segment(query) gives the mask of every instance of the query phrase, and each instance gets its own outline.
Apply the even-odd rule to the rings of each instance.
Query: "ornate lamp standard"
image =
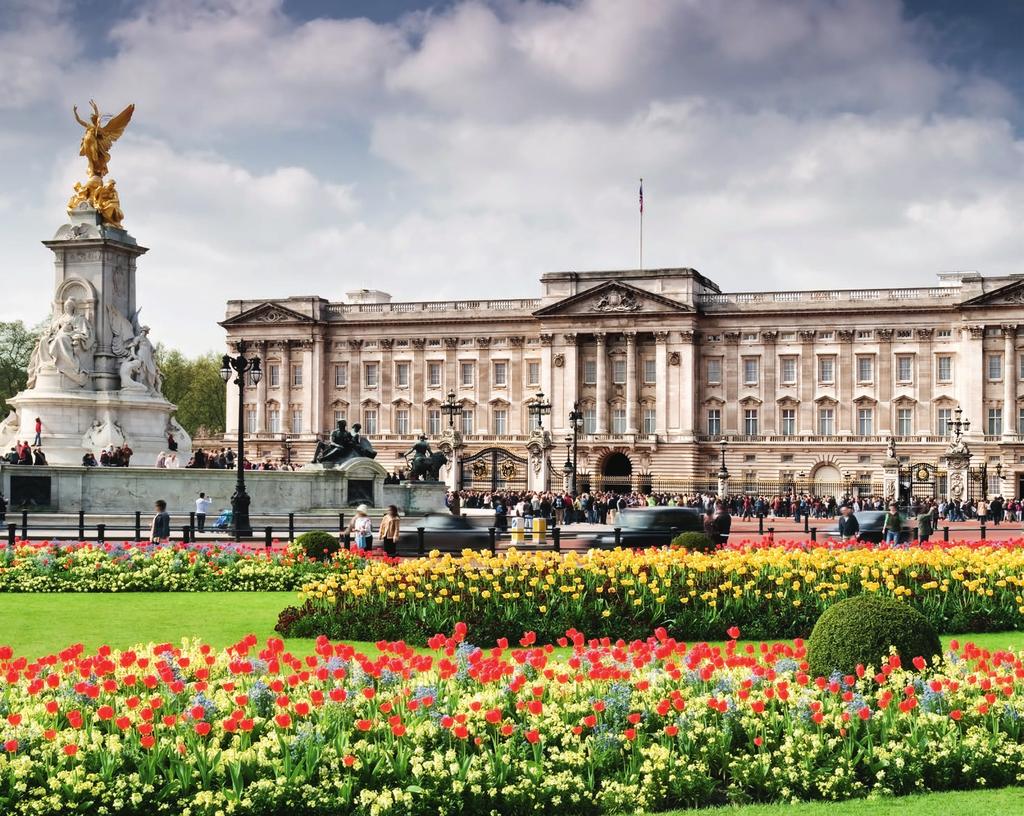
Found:
[[[535,420],[535,428],[542,431],[543,425],[543,417],[551,413],[551,403],[543,401],[545,396],[542,392],[537,392],[535,401],[529,404],[529,414],[531,419]]]
[[[258,384],[262,377],[261,360],[257,355],[248,360],[245,356],[244,342],[241,342],[237,356],[233,358],[228,355],[223,355],[220,373],[222,380],[226,383],[235,375],[233,382],[238,386],[238,420],[237,477],[235,491],[231,498],[232,514],[232,529],[236,536],[249,536],[253,533],[249,514],[250,498],[245,489],[244,472],[245,453],[244,448],[244,390],[247,376],[253,385]]]
[[[449,428],[454,428],[454,416],[461,411],[461,405],[456,400],[456,395],[454,391],[448,393],[446,402],[441,404],[441,411],[449,418]]]
[[[728,481],[730,475],[726,465],[725,453],[728,443],[725,437],[720,438],[720,467],[717,474],[719,496],[724,500],[726,497]]]
[[[569,422],[572,429],[571,492],[574,497],[577,492],[578,439],[579,434],[583,426],[584,421],[583,414],[578,402],[574,402],[573,407],[568,416]]]
[[[574,495],[575,491],[575,466],[571,456],[573,436],[566,436],[566,449],[567,457],[563,468],[563,472],[570,481],[570,486]]]

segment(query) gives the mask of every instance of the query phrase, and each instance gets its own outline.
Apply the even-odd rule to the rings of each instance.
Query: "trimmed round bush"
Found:
[[[335,536],[325,531],[314,530],[303,533],[298,536],[295,543],[302,548],[308,558],[324,562],[340,550],[340,543]]]
[[[714,549],[715,545],[704,532],[688,531],[677,535],[672,541],[672,546],[685,548],[689,551],[695,551],[706,552]]]
[[[823,612],[816,623],[807,644],[807,652],[810,675],[827,677],[836,671],[851,675],[858,665],[879,667],[882,659],[890,654],[890,647],[894,647],[904,667],[910,668],[915,657],[921,657],[930,662],[933,656],[941,654],[941,644],[935,628],[923,615],[907,604],[891,598],[869,594],[863,594],[836,602]]]

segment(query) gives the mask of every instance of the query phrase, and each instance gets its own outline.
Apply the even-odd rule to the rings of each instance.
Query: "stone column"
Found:
[[[380,406],[378,414],[378,432],[384,434],[390,434],[392,429],[392,416],[394,409],[392,402],[394,395],[393,383],[394,379],[393,366],[393,338],[383,338],[379,341],[382,351],[379,376],[380,390]]]
[[[892,405],[894,378],[892,367],[892,347],[893,329],[880,329],[875,332],[879,342],[878,367],[878,423],[877,434],[887,437],[892,435]]]
[[[595,402],[596,436],[607,436],[609,432],[608,415],[608,403],[607,338],[605,333],[595,333],[596,355],[596,397]]]
[[[840,344],[838,358],[838,372],[836,370],[838,402],[837,430],[840,435],[848,435],[856,433],[857,429],[856,424],[855,409],[853,404],[854,380],[853,342],[855,334],[853,330],[844,329],[837,331],[836,335]],[[881,422],[880,417],[875,417],[876,424]]]
[[[491,396],[490,346],[492,337],[477,337],[476,342],[479,350],[478,355],[478,370],[476,379],[477,397],[477,414],[474,427],[479,435],[491,433],[491,414],[489,401]]]
[[[960,346],[961,352],[957,358],[956,377],[958,385],[959,401],[965,417],[971,420],[971,430],[966,436],[970,439],[981,439],[987,429],[987,418],[984,409],[985,362],[983,349],[984,325],[963,326]]]
[[[681,407],[680,420],[680,430],[684,441],[692,441],[697,432],[696,417],[696,384],[700,379],[696,370],[697,360],[695,343],[696,333],[691,330],[680,331],[681,344],[680,351],[680,389],[679,398]]]
[[[281,415],[280,428],[283,434],[291,433],[291,399],[292,367],[291,347],[292,341],[284,339],[281,343],[281,372],[280,381],[281,403],[280,411]]]
[[[964,501],[969,497],[967,489],[969,473],[969,454],[967,455],[946,455],[948,494],[947,498],[951,501],[957,500]]]
[[[424,403],[426,397],[424,349],[426,342],[425,338],[412,338],[410,341],[413,348],[413,359],[411,365],[411,406],[410,427],[414,433],[425,432],[427,424]]]
[[[761,375],[762,393],[764,401],[762,405],[762,435],[772,435],[776,433],[777,423],[778,405],[776,401],[776,355],[775,344],[778,332],[774,330],[761,331],[761,338],[763,342],[762,369]]]
[[[741,418],[739,412],[739,383],[741,363],[738,357],[738,346],[740,338],[740,332],[730,331],[724,333],[723,337],[734,358],[733,366],[728,364],[729,350],[723,356],[722,375],[724,388],[723,392],[725,403],[723,407],[722,426],[722,435],[735,434],[741,434],[743,430]]]
[[[255,393],[256,425],[256,433],[265,433],[267,429],[266,416],[267,390],[267,383],[268,377],[266,372],[267,362],[266,363],[268,342],[260,339],[254,343],[254,351],[260,357],[263,368],[264,375],[256,386]]]
[[[443,340],[445,347],[445,367],[444,390],[445,394],[454,391],[458,396],[460,388],[460,381],[458,377],[457,364],[457,351],[460,340],[456,337],[445,337]]]
[[[891,458],[887,458],[883,463],[883,494],[886,504],[891,501],[898,501],[899,497],[899,463],[897,459]]]
[[[578,399],[580,375],[580,358],[579,347],[580,335],[576,333],[568,333],[563,335],[566,343],[562,394],[559,400],[558,395],[553,393],[548,395],[548,400],[552,405],[552,414],[550,420],[550,426],[552,430],[564,434],[567,430],[567,415],[573,404]]]
[[[507,425],[507,433],[514,434],[521,431],[521,408],[524,392],[524,350],[525,338],[521,336],[513,336],[508,339],[512,350],[509,377],[509,413]],[[544,382],[545,370],[550,370],[550,353],[551,335],[541,335],[542,346],[541,357],[541,371],[540,380]]]
[[[626,405],[626,434],[638,434],[637,417],[637,354],[636,331],[628,331],[623,333],[626,339],[626,387],[625,391]]]
[[[817,435],[816,406],[814,399],[817,373],[814,349],[815,331],[806,330],[798,332],[801,341],[800,364],[800,382],[799,435]]]
[[[933,360],[932,338],[935,331],[931,328],[918,328],[916,332],[918,341],[918,354],[917,377],[918,381],[916,413],[913,431],[917,434],[921,434],[931,429],[934,422],[934,413],[932,404],[933,396]]]
[[[1015,441],[1017,434],[1017,372],[1016,349],[1017,324],[1003,324],[1002,329],[1004,340],[1003,393],[1003,417],[1002,442],[1009,443]]]
[[[667,434],[668,424],[668,351],[667,346],[669,335],[669,331],[656,331],[655,336],[656,347],[655,354],[656,377],[655,394],[655,431],[658,436]]]
[[[363,378],[361,352],[364,340],[358,337],[357,339],[348,339],[349,353],[349,374],[348,378],[351,403],[347,415],[347,424],[350,429],[353,424],[362,422],[362,410],[361,406]]]
[[[331,383],[328,383],[326,356],[326,344],[322,334],[316,334],[313,339],[309,359],[309,369],[304,380],[304,391],[309,394],[310,409],[307,429],[307,433],[317,435],[328,430],[328,425],[325,421],[325,396]]]

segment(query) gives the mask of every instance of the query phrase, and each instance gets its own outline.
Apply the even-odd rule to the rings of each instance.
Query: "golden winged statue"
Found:
[[[88,121],[84,121],[78,113],[77,106],[73,107],[74,118],[84,129],[79,154],[87,159],[90,178],[84,183],[75,183],[74,193],[68,204],[69,213],[85,201],[100,213],[105,223],[120,229],[123,216],[114,181],[103,184],[103,177],[107,174],[111,146],[123,133],[130,121],[134,111],[134,104],[129,105],[117,115],[109,118],[104,122],[96,103],[90,99],[92,113]]]

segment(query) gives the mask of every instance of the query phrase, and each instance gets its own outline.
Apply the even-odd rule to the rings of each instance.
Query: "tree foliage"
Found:
[[[177,350],[169,350],[161,345],[157,347],[157,359],[163,378],[163,393],[166,398],[177,405],[176,419],[193,436],[200,427],[213,434],[222,433],[225,427],[225,386],[219,374],[221,360],[215,353],[211,352],[192,358],[187,357]]]
[[[0,322],[0,413],[0,418],[4,417],[10,409],[7,400],[25,388],[27,377],[27,370],[33,350],[40,335],[40,327],[29,328],[20,320],[10,322]]]

